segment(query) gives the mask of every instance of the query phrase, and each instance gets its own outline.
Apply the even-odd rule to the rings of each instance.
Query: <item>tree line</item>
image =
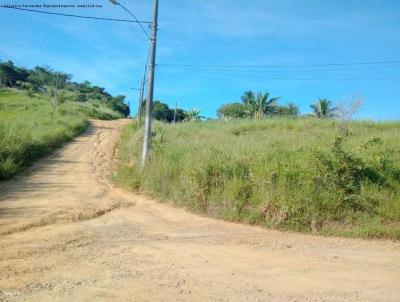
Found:
[[[292,102],[283,105],[279,104],[280,97],[271,97],[269,92],[260,92],[246,91],[241,97],[241,101],[222,105],[217,111],[217,116],[222,119],[243,118],[252,118],[259,119],[271,116],[279,116],[294,117],[300,115],[300,111],[298,106]],[[153,102],[152,115],[154,119],[169,123],[176,122],[195,121],[203,118],[200,114],[200,110],[195,108],[191,109],[187,111],[181,108],[171,108],[165,103],[157,100]],[[326,99],[320,98],[314,104],[310,105],[312,112],[310,115],[320,118],[334,118],[339,108],[333,107],[332,102]],[[144,114],[144,105],[145,101],[143,101],[142,110],[142,117]]]
[[[270,116],[287,116],[287,117],[300,115],[300,111],[298,106],[291,102],[284,105],[279,104],[280,97],[271,97],[269,92],[260,92],[246,91],[241,97],[241,102],[235,102],[222,105],[217,111],[217,116],[222,119],[241,118],[254,118],[259,119]],[[337,108],[332,106],[332,102],[326,99],[320,99],[310,106],[312,110],[312,115],[321,118],[329,118],[334,117]]]
[[[40,93],[53,99],[56,94],[59,101],[68,101],[86,102],[91,99],[101,101],[113,110],[120,112],[125,116],[129,116],[129,107],[125,102],[125,95],[113,96],[102,87],[96,85],[92,85],[90,82],[86,81],[80,83],[72,81],[72,75],[66,73],[55,71],[48,67],[37,66],[32,69],[25,68],[16,66],[12,61],[0,61],[0,87],[6,87],[26,90],[29,94]]]
[[[194,108],[187,110],[182,109],[177,107],[173,108],[169,107],[169,105],[159,100],[155,100],[152,105],[152,116],[154,119],[168,123],[174,123],[194,121],[199,120],[203,118],[200,114],[201,110]],[[143,117],[145,113],[145,100],[143,100],[141,108],[142,109],[141,113]]]

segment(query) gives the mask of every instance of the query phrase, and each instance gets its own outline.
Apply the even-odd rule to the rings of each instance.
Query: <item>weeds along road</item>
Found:
[[[11,301],[344,301],[400,301],[400,242],[328,238],[266,230],[261,228],[235,224],[197,216],[167,205],[158,203],[143,196],[127,193],[113,187],[107,179],[113,167],[114,147],[120,130],[127,120],[113,121],[94,121],[88,131],[50,157],[40,161],[23,175],[0,184],[0,300]]]

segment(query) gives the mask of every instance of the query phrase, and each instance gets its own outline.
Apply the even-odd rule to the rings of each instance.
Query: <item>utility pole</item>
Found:
[[[140,94],[138,104],[138,110],[137,114],[138,120],[138,127],[139,127],[141,123],[142,111],[142,107],[144,91],[145,80],[147,68],[147,65],[145,65],[143,78],[142,79],[141,83]]]
[[[154,80],[155,61],[156,49],[157,28],[158,12],[158,0],[154,0],[154,9],[152,26],[152,31],[150,41],[150,60],[149,67],[148,88],[148,92],[146,100],[146,111],[144,131],[144,136],[142,156],[142,161],[141,166],[143,170],[149,157],[149,153],[151,144],[151,121],[153,96]]]

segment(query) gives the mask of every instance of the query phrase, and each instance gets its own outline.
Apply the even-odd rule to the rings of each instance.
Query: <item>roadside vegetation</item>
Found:
[[[185,110],[181,108],[176,107],[172,108],[165,103],[159,100],[155,100],[152,105],[152,117],[154,120],[161,121],[167,123],[174,123],[185,122],[190,121],[199,120],[203,117],[200,114],[200,110],[196,108],[193,108],[189,110]],[[141,116],[145,116],[145,104],[146,100],[142,100],[141,111]]]
[[[249,98],[233,104],[229,110],[227,104],[219,109],[220,120],[177,124],[157,123],[154,128],[151,160],[142,172],[139,167],[143,134],[132,123],[123,132],[118,146],[119,166],[113,177],[115,181],[125,188],[148,193],[161,200],[166,200],[199,213],[229,220],[261,225],[276,229],[355,237],[400,239],[400,122],[349,121],[358,104],[351,105],[350,112],[336,108],[327,100],[321,99],[312,105],[312,114],[299,117],[296,105],[285,105],[296,110],[289,110],[290,114],[280,114],[278,100],[261,93],[253,94]],[[235,113],[227,118],[226,111]]]
[[[102,88],[97,86],[92,86],[89,82],[77,83],[71,81],[71,76],[63,73],[53,71],[49,68],[37,67],[32,70],[17,67],[11,62],[0,62],[0,180],[9,178],[25,167],[31,164],[38,158],[49,153],[55,148],[60,146],[85,130],[89,123],[87,118],[106,119],[114,119],[121,118],[129,114],[129,107],[125,105],[123,96],[113,97]]]

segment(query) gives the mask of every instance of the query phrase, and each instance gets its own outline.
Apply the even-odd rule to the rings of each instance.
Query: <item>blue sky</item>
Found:
[[[159,36],[157,54],[157,62],[161,65],[156,68],[155,98],[172,104],[177,101],[184,108],[200,107],[204,116],[213,117],[221,104],[239,100],[244,90],[268,91],[274,96],[281,96],[281,103],[293,102],[299,105],[303,114],[309,112],[309,105],[321,96],[337,103],[359,97],[364,98],[364,104],[357,118],[378,119],[400,119],[400,64],[362,65],[318,67],[290,67],[296,65],[389,61],[400,61],[400,2],[396,0],[333,1],[237,0],[159,0]],[[148,50],[148,41],[137,25],[125,23],[85,20],[4,9],[0,9],[0,60],[11,60],[22,66],[48,65],[54,69],[73,74],[75,81],[87,80],[94,84],[101,85],[114,94],[125,94],[135,110],[139,92],[129,88],[139,86]],[[45,3],[101,3],[103,8],[67,9],[49,9],[47,11],[116,18],[130,18],[121,8],[106,1],[14,1],[0,0],[0,4]],[[255,71],[241,69],[233,72],[226,69],[170,68],[160,64],[237,65],[280,65],[284,67],[268,68]],[[152,10],[152,1],[125,0],[124,4],[141,20],[151,20]]]

